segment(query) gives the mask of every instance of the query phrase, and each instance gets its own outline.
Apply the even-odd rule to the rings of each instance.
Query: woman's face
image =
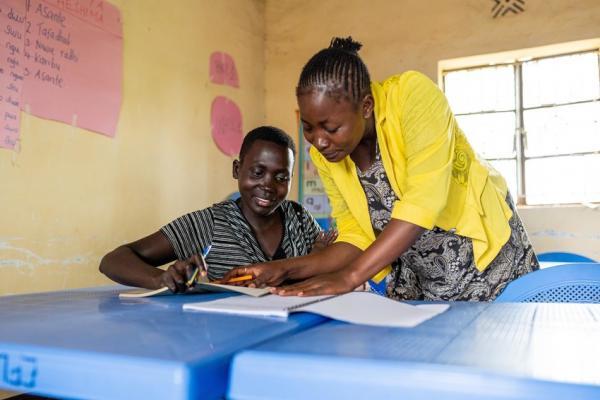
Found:
[[[247,217],[249,212],[257,216],[266,216],[273,213],[285,199],[290,189],[294,158],[292,151],[286,147],[269,141],[257,140],[250,147],[241,161],[235,160],[233,166],[233,177],[238,180],[238,187],[241,197],[242,209]]]
[[[346,96],[333,94],[324,90],[312,90],[297,97],[299,107],[304,136],[329,162],[338,162],[352,153],[362,139],[365,131],[366,121],[363,115],[363,107],[354,105]]]

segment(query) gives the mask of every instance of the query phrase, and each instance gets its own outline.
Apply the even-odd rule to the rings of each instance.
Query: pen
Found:
[[[209,244],[203,251],[201,255],[202,266],[206,272],[208,269],[208,267],[206,263],[205,258],[209,253],[212,247],[212,244]],[[196,283],[195,282],[197,278],[198,274],[199,268],[195,268],[194,272],[186,284],[189,287]]]

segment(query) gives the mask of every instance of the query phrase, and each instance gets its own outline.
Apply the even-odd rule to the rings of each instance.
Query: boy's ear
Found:
[[[233,161],[232,168],[232,175],[234,179],[238,179],[239,177],[239,175],[240,161],[236,159],[236,160]]]

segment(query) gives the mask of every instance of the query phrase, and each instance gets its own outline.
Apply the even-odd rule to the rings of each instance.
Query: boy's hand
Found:
[[[225,284],[241,285],[251,287],[275,286],[281,283],[286,279],[287,271],[285,267],[271,263],[259,263],[243,267],[241,267],[230,270],[218,283]],[[245,276],[246,275],[252,275],[255,279],[233,283],[228,283],[229,280],[239,277]]]
[[[195,271],[198,271],[196,276],[206,276],[206,270],[201,258],[199,255],[194,255],[186,260],[181,260],[177,261],[168,267],[160,276],[160,286],[166,286],[174,293],[184,293],[188,288],[188,283],[194,276]]]

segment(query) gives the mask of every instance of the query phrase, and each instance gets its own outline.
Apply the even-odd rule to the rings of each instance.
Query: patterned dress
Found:
[[[509,222],[511,229],[510,238],[490,265],[482,273],[475,267],[471,239],[435,227],[431,230],[426,230],[408,250],[392,263],[392,272],[386,277],[385,290],[387,297],[402,300],[445,300],[468,301],[490,301],[496,298],[509,282],[524,274],[539,269],[539,264],[525,230],[510,196],[507,195],[506,202],[514,213]],[[382,163],[379,149],[376,145],[376,159],[364,173],[357,168],[358,176],[367,198],[372,226],[378,236],[390,220],[394,202],[398,199],[390,184]]]

